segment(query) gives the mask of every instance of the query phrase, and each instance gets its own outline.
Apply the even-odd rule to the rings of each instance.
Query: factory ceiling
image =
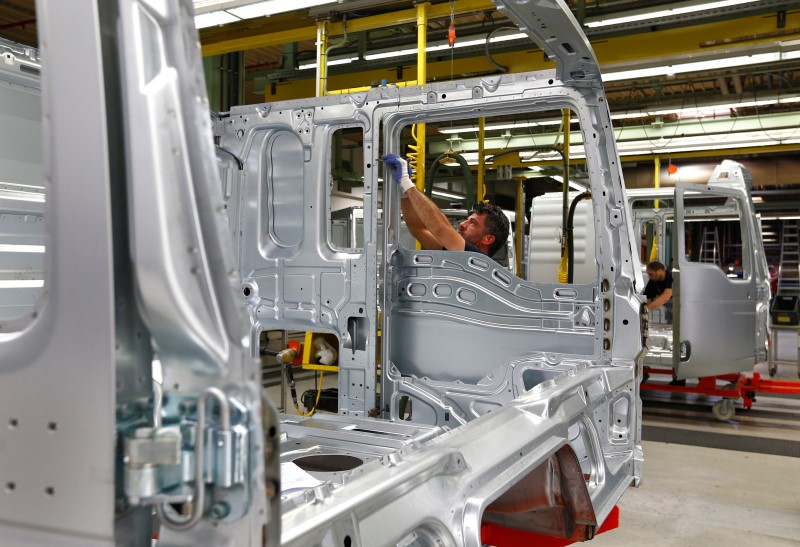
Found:
[[[629,167],[625,177],[629,186],[653,185],[652,158],[660,154],[666,163],[694,160],[709,165],[727,156],[744,162],[755,172],[758,186],[784,185],[784,189],[800,188],[800,8],[795,0],[717,1],[710,10],[690,11],[691,6],[710,2],[670,2],[643,0],[567,0],[593,46],[605,78],[606,91],[624,159]],[[334,90],[416,79],[417,20],[414,3],[382,0],[343,0],[321,6],[204,28],[200,31],[203,53],[207,59],[227,59],[212,66],[238,76],[243,83],[223,108],[236,104],[310,97],[316,94],[315,72],[316,34],[320,22],[326,21],[331,49],[329,59],[344,63],[329,67],[328,90]],[[427,53],[428,82],[548,68],[552,66],[528,38],[488,41],[519,33],[489,0],[460,0],[453,2],[431,1],[428,8],[427,39],[429,47],[446,41],[451,21],[457,30],[456,46]],[[36,47],[35,5],[33,0],[0,0],[0,37]],[[478,136],[475,130],[455,134],[431,124],[426,130],[432,147],[452,147],[454,142],[468,149]],[[194,0],[199,14],[243,4],[250,0]],[[648,148],[623,154],[625,135],[634,135],[651,143]],[[504,131],[509,140],[537,133],[528,126],[523,132]],[[494,120],[514,125],[522,120]],[[760,141],[743,137],[759,134]],[[633,14],[632,20],[613,21]],[[661,11],[654,19],[646,13]],[[704,137],[706,146],[695,144]]]

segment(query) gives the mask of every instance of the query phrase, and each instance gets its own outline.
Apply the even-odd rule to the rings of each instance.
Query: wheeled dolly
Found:
[[[747,374],[743,373],[704,377],[699,379],[698,385],[688,386],[649,382],[649,378],[656,375],[673,376],[673,370],[644,367],[644,377],[640,389],[645,390],[701,394],[722,397],[712,407],[713,416],[721,421],[727,421],[733,418],[735,414],[735,402],[741,398],[744,409],[749,409],[755,401],[757,393],[791,395],[800,397],[800,382],[763,379],[759,373]],[[725,383],[721,386],[717,384],[721,382]]]

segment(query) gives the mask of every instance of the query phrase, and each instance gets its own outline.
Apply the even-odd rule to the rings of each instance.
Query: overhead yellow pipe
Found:
[[[658,189],[660,186],[660,156],[656,155],[654,158],[654,188]],[[659,201],[657,198],[655,201],[655,208],[658,209],[659,207]]]
[[[429,2],[422,2],[416,5],[417,41],[418,45],[417,56],[417,82],[423,89],[426,84],[427,72],[427,57],[426,53],[427,41],[427,35],[428,13],[431,6]],[[424,124],[417,124],[416,131],[416,183],[418,189],[424,190],[426,170],[426,125]]]
[[[316,85],[316,96],[321,98],[325,93],[325,80],[327,72],[328,28],[328,20],[317,22],[317,38],[316,42],[317,52]]]

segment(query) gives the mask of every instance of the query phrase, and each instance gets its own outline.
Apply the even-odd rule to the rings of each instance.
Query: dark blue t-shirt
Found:
[[[466,251],[475,252],[483,254],[487,254],[483,252],[483,251],[472,244],[466,241],[465,242],[465,246],[464,250]]]
[[[656,281],[652,279],[649,280],[644,289],[643,294],[650,300],[654,299],[662,294],[667,289],[671,289],[673,284],[673,278],[670,268],[666,273],[664,280],[660,281]]]

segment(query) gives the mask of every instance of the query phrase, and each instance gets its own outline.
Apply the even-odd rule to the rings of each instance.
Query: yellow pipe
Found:
[[[569,169],[569,160],[570,138],[570,123],[571,113],[569,109],[562,109],[562,119],[564,140],[563,147],[563,152],[566,159],[566,167],[567,171],[564,175],[564,185],[568,185]]]
[[[563,174],[563,185],[562,192],[568,192],[569,178],[569,159],[570,137],[570,110],[567,108],[562,109],[562,119],[563,141],[562,151],[564,155],[565,172]],[[566,226],[564,226],[565,231],[562,235],[561,254],[561,259],[559,263],[557,276],[560,283],[566,283],[568,279],[568,263],[567,248],[568,250],[567,239]],[[566,210],[561,215],[566,215]]]
[[[658,189],[660,186],[660,156],[656,155],[654,158],[654,188]],[[655,208],[658,209],[659,207],[659,201],[657,198],[655,201]]]
[[[427,57],[426,53],[427,41],[427,32],[428,16],[431,5],[427,2],[423,2],[416,5],[417,40],[418,44],[417,59],[417,81],[424,90],[427,77]],[[426,149],[426,124],[418,124],[416,130],[416,151],[417,157],[416,164],[416,184],[418,189],[423,190],[425,181]]]
[[[316,84],[316,96],[321,98],[325,93],[325,80],[327,77],[327,64],[328,34],[328,20],[317,23],[317,41],[316,39],[317,53]]]
[[[516,275],[520,277],[522,270],[523,239],[524,225],[524,215],[523,186],[525,179],[524,178],[517,180],[516,213],[515,240],[516,256]]]
[[[484,152],[485,126],[485,117],[479,118],[478,145],[478,157],[479,163],[478,163],[477,186],[477,201],[480,202],[484,200],[485,194],[485,156]]]

